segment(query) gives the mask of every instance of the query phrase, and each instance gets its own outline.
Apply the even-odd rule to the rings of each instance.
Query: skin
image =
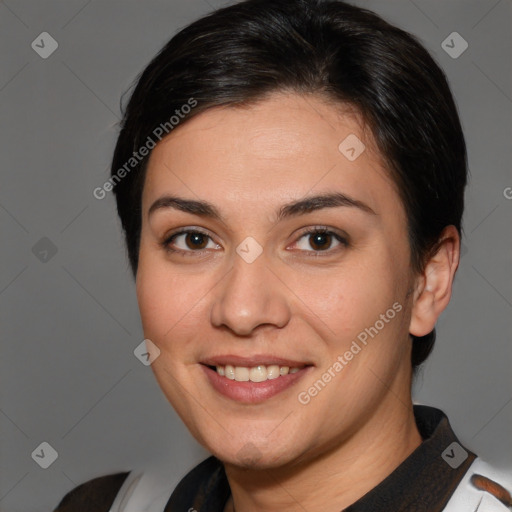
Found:
[[[340,511],[358,499],[390,474],[422,442],[413,417],[411,398],[411,333],[420,336],[431,331],[439,315],[448,303],[459,256],[459,237],[453,225],[443,231],[439,251],[417,275],[411,267],[406,214],[385,165],[357,114],[316,96],[276,93],[249,107],[211,108],[179,126],[151,152],[143,193],[140,256],[136,285],[144,333],[161,351],[151,366],[163,392],[196,439],[224,463],[232,493],[225,510],[247,511],[308,510]],[[243,404],[226,398],[212,389],[199,363],[208,356],[269,354],[310,363],[312,367],[298,383],[261,404]],[[374,324],[396,302],[403,307],[306,406],[298,402],[297,394],[308,389],[349,347],[358,334]],[[352,206],[331,207],[276,221],[276,211],[286,203],[335,190],[367,204],[374,214]],[[222,221],[170,208],[159,208],[149,215],[150,206],[165,194],[209,202],[221,212]],[[166,250],[163,243],[171,233],[197,227],[211,236],[197,249],[184,234],[173,241],[170,247],[189,252],[181,254]],[[355,134],[367,147],[355,161],[349,161],[337,148],[349,134]],[[312,237],[302,232],[320,225],[346,237],[347,245],[328,237],[319,250]],[[235,250],[249,235],[259,243],[264,252],[249,264]]]

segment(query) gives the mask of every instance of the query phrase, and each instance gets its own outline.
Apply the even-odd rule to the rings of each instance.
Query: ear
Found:
[[[435,254],[428,260],[422,273],[417,276],[413,301],[409,331],[413,335],[419,337],[427,335],[433,330],[440,315],[447,306],[451,297],[453,281],[459,262],[460,252],[460,236],[455,226],[451,225],[445,228],[441,234]]]

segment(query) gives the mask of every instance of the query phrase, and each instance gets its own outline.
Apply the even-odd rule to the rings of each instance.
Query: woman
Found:
[[[113,159],[111,180],[133,271],[149,361],[162,390],[191,433],[213,455],[186,475],[176,489],[148,496],[139,485],[141,474],[121,473],[89,481],[67,495],[56,510],[247,511],[260,510],[393,511],[507,510],[512,504],[505,479],[459,443],[444,414],[437,409],[412,405],[411,384],[414,371],[428,356],[434,344],[436,320],[448,304],[459,259],[461,219],[467,174],[465,142],[455,105],[444,74],[416,39],[368,11],[337,1],[298,0],[249,0],[214,12],[179,32],[143,71],[128,104]]]

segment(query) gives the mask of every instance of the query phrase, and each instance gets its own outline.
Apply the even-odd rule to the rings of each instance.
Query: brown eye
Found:
[[[165,239],[161,244],[166,251],[190,255],[194,255],[201,254],[208,249],[217,249],[221,247],[218,244],[214,243],[209,235],[200,231],[194,230],[187,230],[175,233]]]
[[[193,249],[191,250],[198,249],[204,249],[208,243],[208,237],[201,233],[193,232],[188,232],[185,237],[185,242],[188,248]]]
[[[334,252],[336,250],[345,248],[349,246],[347,239],[335,232],[324,228],[315,228],[302,233],[295,245],[300,250],[306,253],[311,253],[311,255],[324,252],[329,254]]]
[[[319,232],[310,235],[309,243],[311,247],[315,250],[319,250],[320,251],[325,250],[330,248],[332,241],[332,234]]]

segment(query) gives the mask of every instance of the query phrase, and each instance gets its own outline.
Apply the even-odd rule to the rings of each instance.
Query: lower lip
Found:
[[[314,367],[310,366],[301,369],[296,373],[279,376],[279,377],[261,382],[255,382],[247,381],[241,382],[221,376],[214,370],[205,365],[201,365],[210,383],[215,390],[226,397],[239,402],[249,404],[254,404],[263,402],[267,400],[292,386],[308,373]]]

